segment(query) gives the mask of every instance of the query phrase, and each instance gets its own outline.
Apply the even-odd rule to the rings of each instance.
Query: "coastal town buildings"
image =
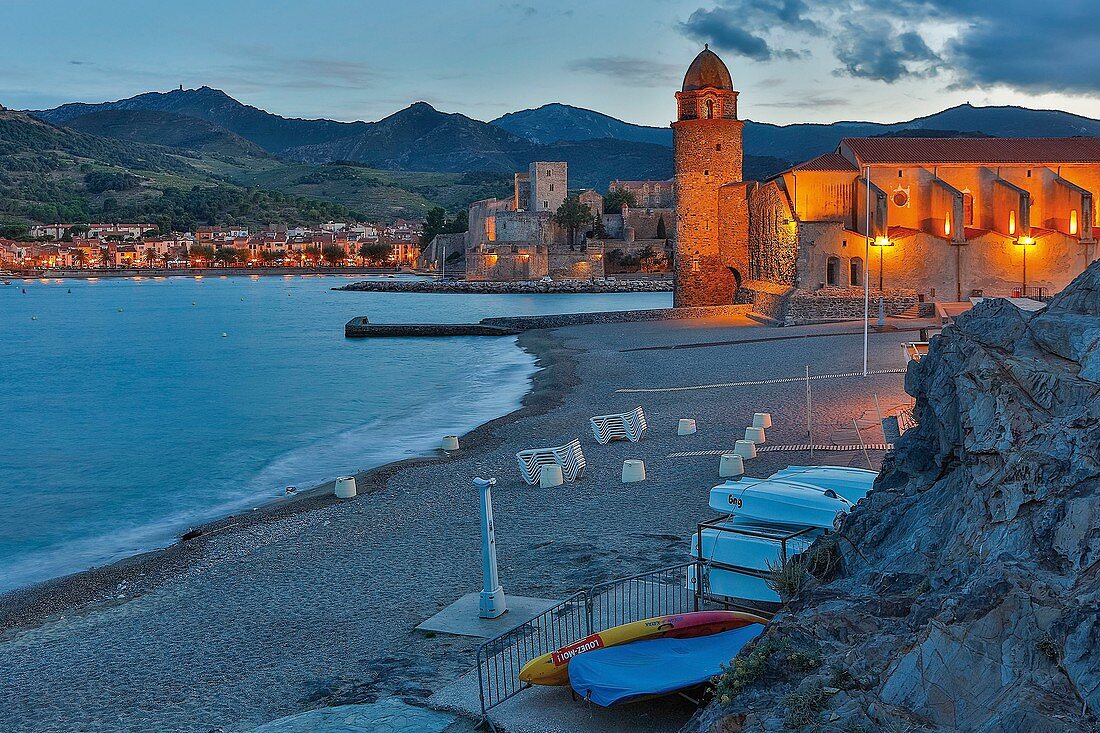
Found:
[[[274,227],[251,233],[246,227],[199,226],[194,233],[150,234],[156,225],[105,224],[79,225],[60,223],[35,226],[29,231],[38,241],[0,240],[0,266],[6,269],[171,267],[188,266],[201,267],[232,264],[252,266],[271,265],[290,267],[329,265],[360,265],[366,262],[396,266],[414,266],[420,254],[419,237],[423,225],[412,220],[399,220],[391,225],[327,222],[314,227]]]
[[[926,301],[958,301],[979,295],[1044,295],[1060,290],[1097,258],[1097,196],[1100,191],[1100,138],[1022,139],[982,138],[848,138],[836,148],[761,182],[742,182],[742,122],[737,119],[737,94],[727,67],[706,47],[691,64],[677,97],[678,115],[673,125],[676,211],[676,305],[687,306],[729,304],[741,300],[776,302],[800,290],[844,298],[848,289],[863,289],[866,276],[877,291],[900,290]]]

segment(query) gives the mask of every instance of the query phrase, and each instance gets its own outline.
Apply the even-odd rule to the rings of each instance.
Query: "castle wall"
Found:
[[[466,279],[473,281],[519,281],[540,279],[549,274],[549,266],[548,251],[546,247],[530,244],[521,246],[519,244],[485,248],[481,250],[466,250]]]

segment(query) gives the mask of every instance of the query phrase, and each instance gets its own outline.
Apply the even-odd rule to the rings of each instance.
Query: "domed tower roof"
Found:
[[[684,92],[697,90],[708,87],[716,88],[722,90],[733,91],[733,85],[731,76],[726,66],[719,56],[709,49],[709,44],[705,44],[704,50],[693,60],[685,76],[682,88]]]

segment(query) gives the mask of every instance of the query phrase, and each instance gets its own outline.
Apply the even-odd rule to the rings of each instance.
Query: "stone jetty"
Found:
[[[673,279],[652,279],[620,280],[608,278],[592,280],[520,281],[508,282],[453,280],[380,280],[361,281],[338,287],[333,290],[368,292],[453,293],[484,294],[546,294],[669,292],[673,290]]]

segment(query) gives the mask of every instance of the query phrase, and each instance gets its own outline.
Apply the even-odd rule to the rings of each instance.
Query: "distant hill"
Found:
[[[94,111],[70,118],[63,123],[66,127],[90,134],[116,139],[197,151],[237,156],[270,157],[269,153],[258,145],[232,132],[205,120],[177,113],[134,109],[128,109]]]
[[[1067,137],[1081,135],[1100,136],[1100,121],[1056,110],[1034,110],[1015,106],[981,107],[964,104],[928,116],[890,124],[862,122],[839,122],[828,124],[802,124],[778,125],[747,121],[744,130],[745,151],[749,155],[768,156],[795,163],[835,149],[843,137],[879,136],[923,131],[929,136],[943,136],[950,133],[1011,137]],[[668,146],[672,144],[671,129],[632,125],[593,111],[559,104],[550,105],[505,115],[491,122],[534,143],[551,144],[556,142],[607,138],[641,141]]]
[[[558,103],[551,103],[537,108],[510,113],[494,120],[491,123],[531,142],[544,145],[564,141],[580,141],[596,139],[611,139],[660,145],[671,146],[671,128],[649,127],[625,122],[601,113]]]

